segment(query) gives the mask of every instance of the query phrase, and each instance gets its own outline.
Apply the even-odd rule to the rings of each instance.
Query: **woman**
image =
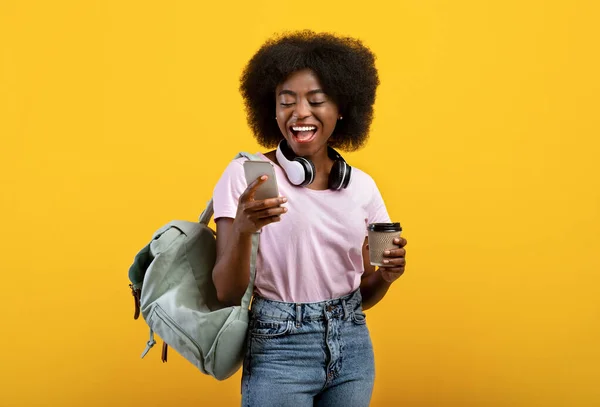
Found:
[[[381,300],[393,282],[404,272],[406,239],[396,239],[397,248],[385,253],[388,266],[377,269],[370,265],[366,227],[368,223],[391,222],[373,178],[355,168],[344,173],[345,181],[330,179],[341,176],[332,168],[342,160],[332,148],[353,151],[364,145],[371,122],[376,89],[379,83],[373,55],[359,40],[303,31],[277,37],[264,44],[247,65],[241,79],[241,92],[245,101],[249,124],[261,146],[280,148],[260,156],[274,163],[280,198],[253,200],[255,190],[265,180],[260,178],[246,186],[242,159],[232,160],[217,184],[213,195],[217,236],[217,260],[212,274],[219,299],[228,304],[239,304],[248,283],[252,233],[261,231],[247,352],[242,376],[242,402],[244,406],[368,406],[375,378],[372,346],[363,311]],[[309,185],[299,186],[291,183],[280,161],[302,156],[314,164],[314,177]]]

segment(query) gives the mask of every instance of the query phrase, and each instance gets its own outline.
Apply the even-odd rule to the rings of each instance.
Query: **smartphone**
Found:
[[[255,193],[254,198],[256,200],[261,200],[278,197],[279,195],[276,177],[273,164],[267,161],[250,161],[250,160],[243,163],[247,185],[249,185],[261,176],[266,174],[269,178],[262,184],[258,188]]]

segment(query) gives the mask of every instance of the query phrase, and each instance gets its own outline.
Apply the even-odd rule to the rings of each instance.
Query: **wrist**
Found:
[[[233,231],[232,231],[236,237],[240,240],[251,239],[251,238],[254,233],[252,232],[245,231],[244,229],[236,217],[233,222]]]
[[[378,267],[377,270],[377,274],[378,274],[382,284],[387,285],[388,287],[397,279],[389,276],[385,269],[385,268]],[[387,278],[385,277],[388,276]]]

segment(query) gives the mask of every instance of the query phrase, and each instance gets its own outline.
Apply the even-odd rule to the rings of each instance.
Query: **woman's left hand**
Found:
[[[400,248],[386,250],[383,255],[384,261],[383,259],[384,266],[379,266],[379,271],[386,282],[391,283],[400,277],[404,273],[406,264],[405,255],[406,257],[406,251],[403,247],[408,243],[405,238],[402,237],[394,239],[394,244]]]

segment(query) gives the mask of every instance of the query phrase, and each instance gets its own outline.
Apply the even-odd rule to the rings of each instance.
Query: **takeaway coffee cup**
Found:
[[[402,229],[399,223],[372,223],[368,225],[368,236],[369,248],[370,264],[377,266],[384,266],[383,261],[383,254],[385,250],[397,248],[398,246],[394,244],[394,239],[400,237]]]

